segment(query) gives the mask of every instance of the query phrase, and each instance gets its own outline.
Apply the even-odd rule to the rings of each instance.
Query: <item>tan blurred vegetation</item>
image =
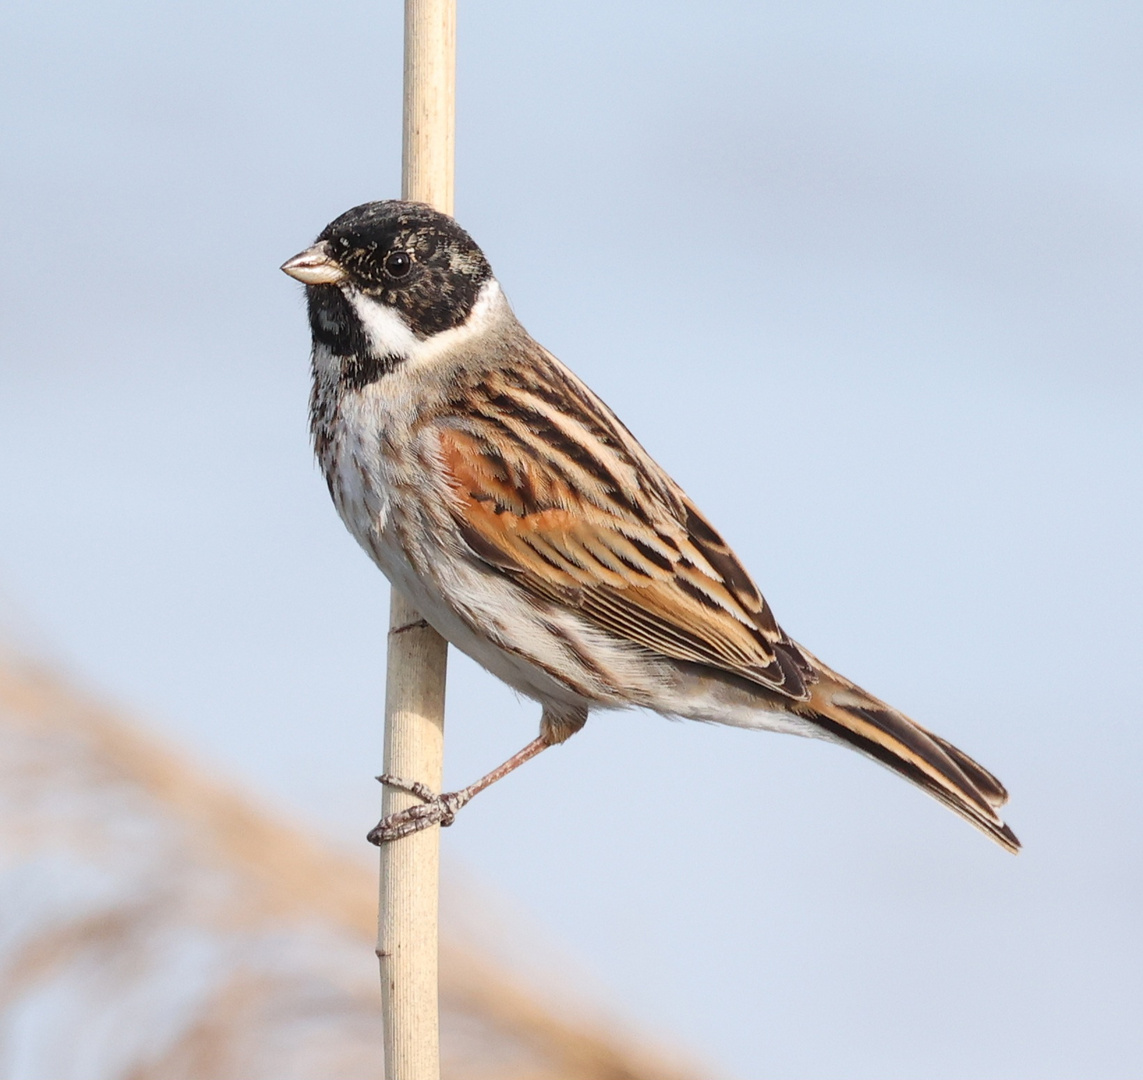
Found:
[[[28,1080],[361,1080],[381,1076],[379,995],[373,948],[376,868],[369,851],[354,859],[265,813],[114,713],[23,660],[0,655],[0,1075]],[[700,1073],[623,1033],[618,1024],[585,1018],[598,1010],[569,1007],[470,946],[452,942],[442,952],[442,1040],[446,1080],[694,1080]]]

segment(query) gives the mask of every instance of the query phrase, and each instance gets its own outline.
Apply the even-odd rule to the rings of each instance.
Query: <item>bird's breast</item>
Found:
[[[412,385],[421,380],[396,371],[377,382],[363,387],[351,387],[338,379],[322,380],[316,367],[311,419],[316,453],[337,510],[352,535],[392,579],[396,559],[406,558],[412,524],[423,518],[423,508],[441,503],[434,469],[424,446],[424,400],[427,388]]]

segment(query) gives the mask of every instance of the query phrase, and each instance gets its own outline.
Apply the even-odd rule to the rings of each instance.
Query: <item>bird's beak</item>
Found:
[[[345,280],[347,275],[343,268],[330,256],[327,241],[321,241],[286,261],[280,268],[283,272],[307,285],[337,284]]]

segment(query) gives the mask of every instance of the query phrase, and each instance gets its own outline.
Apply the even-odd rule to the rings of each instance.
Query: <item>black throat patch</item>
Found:
[[[329,285],[319,285],[306,288],[308,314],[314,345],[326,347],[332,355],[340,359],[339,382],[347,389],[359,390],[379,380],[405,361],[406,357],[392,352],[379,355],[370,343],[358,314],[338,287]]]

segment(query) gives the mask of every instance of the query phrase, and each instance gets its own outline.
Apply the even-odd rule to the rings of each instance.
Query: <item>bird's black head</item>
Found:
[[[421,203],[392,200],[363,204],[339,216],[324,229],[313,246],[287,262],[281,269],[306,284],[310,321],[315,341],[327,345],[336,356],[360,355],[364,350],[363,327],[348,294],[356,294],[395,311],[420,341],[465,323],[484,283],[492,277],[491,268],[477,245],[452,218]]]

